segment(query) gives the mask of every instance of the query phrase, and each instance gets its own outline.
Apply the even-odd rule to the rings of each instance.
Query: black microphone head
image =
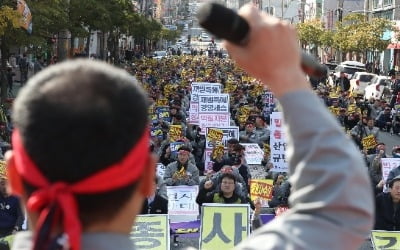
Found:
[[[219,38],[225,39],[233,43],[240,45],[242,45],[246,43],[247,34],[249,33],[249,26],[246,20],[244,19],[231,9],[227,8],[222,5],[215,3],[204,3],[200,8],[196,15],[200,25],[209,32]]]

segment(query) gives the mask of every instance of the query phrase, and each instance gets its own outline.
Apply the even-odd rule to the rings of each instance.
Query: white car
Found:
[[[389,88],[391,84],[390,78],[386,76],[374,76],[369,85],[365,88],[365,92],[364,97],[366,99],[374,98],[375,99],[381,99],[388,95],[390,95],[390,90]]]
[[[364,72],[355,72],[353,76],[350,80],[350,91],[357,94],[364,95],[365,88],[371,83],[371,81],[376,74]]]
[[[153,54],[153,58],[158,60],[164,58],[165,56],[166,58],[168,54],[167,51],[155,51]]]
[[[351,79],[354,73],[357,72],[364,72],[366,71],[365,64],[355,61],[345,61],[341,63],[335,68],[335,72],[333,75],[333,79],[334,81],[338,78],[340,77],[340,73],[343,72],[344,72],[347,78],[350,79]]]

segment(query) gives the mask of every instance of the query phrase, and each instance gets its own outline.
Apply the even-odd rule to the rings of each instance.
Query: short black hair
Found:
[[[182,150],[187,151],[187,152],[191,153],[191,151],[189,147],[188,146],[184,146],[184,145],[180,147],[179,146],[178,152]]]
[[[239,144],[239,140],[235,138],[231,138],[226,142],[229,144]]]
[[[137,81],[126,72],[101,62],[81,59],[62,63],[49,67],[35,75],[21,91],[15,101],[13,109],[13,120],[15,127],[19,130],[25,148],[29,156],[49,182],[60,181],[70,183],[74,183],[86,178],[116,162],[123,158],[139,140],[143,134],[148,123],[147,112],[148,107],[146,94],[138,85]],[[104,218],[112,218],[132,195],[135,187],[135,182],[130,185],[104,193],[89,195],[76,195],[81,219],[84,225],[94,220],[104,220]],[[24,182],[28,194],[36,189]]]
[[[223,173],[220,178],[221,183],[223,179],[226,178],[230,179],[234,181],[236,184],[236,176],[234,174],[230,173]]]
[[[392,188],[395,182],[396,182],[400,181],[400,175],[397,176],[390,181],[389,184],[389,188]]]

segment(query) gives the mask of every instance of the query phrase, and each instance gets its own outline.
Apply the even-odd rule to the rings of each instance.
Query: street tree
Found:
[[[321,45],[321,38],[324,32],[323,23],[319,20],[314,19],[316,20],[309,20],[303,23],[300,23],[296,26],[300,41],[302,45],[302,48],[305,49],[308,47],[312,47],[313,49],[313,53],[316,54],[317,52],[317,47]]]
[[[388,20],[380,18],[375,18],[368,20],[364,14],[354,13],[344,17],[343,21],[336,24],[336,32],[334,36],[334,47],[346,53],[355,53],[359,57],[362,53],[366,58],[367,51],[373,51],[376,56],[376,52],[382,52],[388,45],[390,41],[386,40],[383,40],[383,33],[389,31],[394,31],[394,27],[392,22]]]
[[[1,68],[1,87],[0,85],[1,92],[0,101],[3,105],[6,99],[7,99],[8,87],[6,73],[7,75],[7,60],[9,57],[9,48],[11,44],[9,37],[14,35],[16,30],[20,29],[22,20],[20,14],[16,11],[15,6],[15,1],[4,1],[0,9],[0,36]]]

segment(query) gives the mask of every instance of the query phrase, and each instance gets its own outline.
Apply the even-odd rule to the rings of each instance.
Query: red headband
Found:
[[[44,221],[51,209],[52,204],[57,203],[62,213],[64,231],[68,235],[70,244],[72,250],[80,250],[80,245],[81,225],[78,216],[78,209],[74,194],[87,194],[100,193],[117,189],[128,185],[136,180],[140,177],[147,162],[149,153],[149,134],[147,128],[138,142],[127,154],[122,160],[91,176],[76,183],[71,184],[62,182],[51,183],[45,178],[31,159],[25,150],[23,144],[19,131],[15,129],[12,135],[12,142],[17,172],[29,183],[38,189],[31,194],[27,203],[27,210],[39,212],[39,218],[36,233],[40,230],[43,225]]]

